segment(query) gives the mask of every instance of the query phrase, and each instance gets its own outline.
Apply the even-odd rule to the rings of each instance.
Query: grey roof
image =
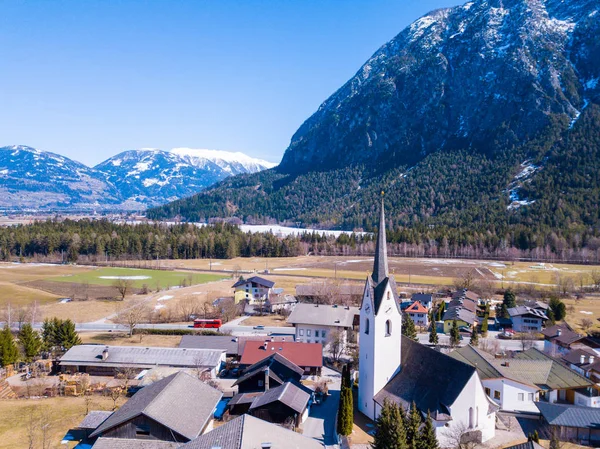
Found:
[[[277,373],[272,370],[266,365],[265,365],[251,371],[248,371],[242,376],[235,381],[232,386],[238,385],[253,377],[259,373],[263,373],[269,369],[269,378],[273,379],[283,385],[283,381],[277,374]]]
[[[254,276],[247,279],[241,279],[236,282],[233,286],[233,288],[250,283],[254,283],[258,284],[267,288],[272,288],[275,284],[275,282],[256,276]]]
[[[201,349],[214,349],[223,350],[228,354],[238,354],[238,339],[232,336],[210,335],[183,335],[178,348]]]
[[[443,316],[443,321],[452,320],[460,320],[472,325],[477,322],[476,315],[472,312],[461,306],[455,306],[457,307],[452,307],[446,310]]]
[[[308,324],[326,326],[352,327],[355,316],[360,314],[359,308],[344,306],[302,303],[298,303],[290,315],[287,321],[292,324]]]
[[[81,429],[95,429],[105,421],[113,412],[111,411],[90,411],[80,423],[77,427]]]
[[[539,445],[540,444],[533,442],[535,441],[527,441],[527,442],[508,447],[504,448],[505,449],[544,449],[543,446]]]
[[[260,408],[277,401],[281,402],[299,414],[303,413],[310,399],[310,394],[296,385],[290,382],[286,382],[282,385],[268,390],[261,395],[255,398],[250,407],[251,411],[253,409]]]
[[[550,305],[546,303],[541,301],[526,301],[525,304],[527,306],[536,309],[548,310]]]
[[[392,299],[396,306],[399,312],[401,312],[401,308],[399,298],[397,294],[397,287],[393,276],[389,276],[384,279],[378,284],[374,286],[372,290],[373,294],[372,294],[374,305],[374,313],[377,314],[382,303],[384,302],[385,298],[384,299],[385,292],[388,286],[392,294]],[[371,286],[368,282],[366,286]]]
[[[538,318],[543,320],[547,320],[545,313],[540,310],[525,306],[519,306],[508,309],[508,312],[511,317],[522,316],[529,316],[534,318]]]
[[[174,449],[181,446],[181,443],[170,442],[158,440],[130,439],[120,438],[106,438],[102,437],[97,439],[92,449]]]
[[[156,382],[140,390],[128,401],[97,428],[90,436],[100,436],[106,431],[132,419],[142,414],[188,439],[192,439],[200,434],[212,417],[215,408],[222,396],[221,392],[202,382],[198,379],[184,372],[180,372]]]
[[[298,302],[295,296],[287,294],[274,294],[276,295],[272,295],[267,299],[266,304],[268,305],[293,304],[294,304]]]
[[[318,441],[279,426],[245,414],[226,423],[182,446],[181,449],[212,449],[216,447],[223,449],[259,449],[263,443],[269,442],[271,449],[323,449],[323,445]]]
[[[413,302],[415,301],[419,301],[423,305],[431,303],[433,300],[433,296],[432,294],[414,293],[411,298]]]
[[[228,403],[228,407],[231,407],[235,405],[244,404],[252,404],[256,397],[260,396],[265,392],[259,391],[260,392],[255,392],[239,393],[232,397]]]
[[[454,351],[450,356],[476,367],[482,379],[497,378],[507,378],[527,385],[534,386],[544,390],[566,389],[584,387],[592,385],[591,381],[534,348],[518,354],[512,359],[496,359],[469,345]]]
[[[297,381],[301,378],[305,370],[292,362],[284,356],[278,353],[275,353],[268,356],[245,369],[244,375],[237,379],[233,386],[237,385],[254,376],[260,372],[264,372],[268,367],[270,376],[282,384],[284,382],[280,377],[280,371],[278,368],[278,364],[285,366],[288,369],[297,374]]]
[[[385,223],[384,201],[382,196],[381,201],[380,215],[377,241],[376,245],[372,278],[375,284],[376,285],[380,284],[383,280],[389,276],[389,272],[387,254],[387,247]]]
[[[536,402],[535,405],[537,406],[545,420],[551,425],[570,427],[583,428],[600,429],[600,408],[585,407],[570,405],[555,404],[542,402]]]
[[[547,328],[542,331],[542,333],[547,341],[555,341],[563,345],[567,346],[580,340],[584,338],[584,336],[576,333],[565,323],[563,324],[557,324],[553,326]]]
[[[213,368],[219,365],[221,361],[223,350],[150,347],[113,346],[91,345],[79,345],[71,348],[60,358],[60,365],[67,365],[103,366],[110,367],[131,366],[141,368],[150,368],[160,365],[178,367],[202,367]],[[102,352],[108,347],[108,356],[106,360],[102,360]]]
[[[401,347],[401,362],[402,368],[373,399],[381,406],[386,398],[394,401],[407,408],[414,402],[419,410],[424,413],[430,411],[434,419],[444,419],[444,415],[449,415],[449,409],[454,403],[476,371],[474,367],[402,336]]]

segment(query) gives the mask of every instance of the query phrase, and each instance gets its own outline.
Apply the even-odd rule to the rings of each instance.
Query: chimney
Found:
[[[269,390],[269,378],[270,370],[268,366],[265,370],[264,388],[265,392]]]
[[[107,345],[102,352],[102,360],[106,360],[108,357],[108,349],[109,349]]]
[[[562,332],[562,329],[559,328],[557,331],[557,336],[561,336]]]
[[[508,361],[507,360],[504,364],[505,367],[510,367],[510,362]]]
[[[581,355],[580,356],[580,364],[584,364],[585,362],[585,355],[583,354]]]

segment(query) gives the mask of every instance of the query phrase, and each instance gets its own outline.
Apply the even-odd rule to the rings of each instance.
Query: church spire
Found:
[[[375,257],[372,278],[376,286],[378,284],[387,277],[389,273],[387,255],[387,246],[386,237],[385,220],[383,192],[381,193],[381,207],[377,243],[375,251]]]

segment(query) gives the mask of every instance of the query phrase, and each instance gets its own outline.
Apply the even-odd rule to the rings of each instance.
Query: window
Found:
[[[501,396],[501,393],[498,391],[494,390],[494,399],[500,400]]]
[[[486,387],[485,388],[485,392],[488,397],[491,397],[491,392],[490,388]]]
[[[370,319],[366,318],[365,323],[365,334],[369,334],[369,320]]]
[[[475,413],[473,407],[470,407],[469,410],[469,428],[472,429],[475,427]]]
[[[528,401],[529,401],[533,402],[534,400],[534,394],[532,393],[528,393]]]
[[[315,337],[318,338],[319,336],[319,330],[315,330]]]
[[[322,338],[325,339],[326,337],[326,331],[324,330],[322,330],[321,333]]]
[[[299,329],[299,336],[304,336],[304,329]]]
[[[386,337],[391,335],[392,328],[391,321],[389,320],[387,320],[385,324],[385,335]]]
[[[258,380],[258,385],[259,387],[263,387],[264,385],[264,381],[262,380]]]
[[[518,393],[518,401],[522,401],[520,402],[524,401],[524,393]]]
[[[311,337],[312,331],[311,333],[311,329],[307,329],[306,333],[307,337]]]
[[[387,299],[390,300],[391,298],[391,292],[388,291],[387,294]]]
[[[150,438],[150,430],[149,425],[141,424],[136,426],[136,438],[146,439]]]

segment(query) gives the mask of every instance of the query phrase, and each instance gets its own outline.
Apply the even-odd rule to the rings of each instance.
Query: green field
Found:
[[[185,282],[187,286],[221,280],[226,277],[222,275],[217,275],[187,272],[143,269],[115,268],[100,268],[93,270],[77,274],[55,277],[50,277],[45,280],[51,281],[105,286],[112,286],[118,279],[126,279],[131,281],[133,286],[140,289],[144,284],[151,288],[165,288],[182,285]]]

